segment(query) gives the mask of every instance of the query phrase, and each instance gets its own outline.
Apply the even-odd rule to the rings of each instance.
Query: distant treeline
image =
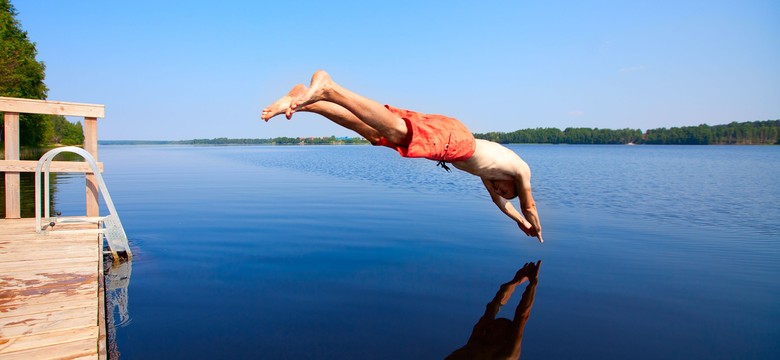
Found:
[[[331,136],[329,137],[315,137],[303,138],[279,137],[267,139],[233,139],[225,138],[203,139],[198,139],[181,142],[189,144],[204,145],[289,145],[330,145],[353,144],[364,144],[368,142],[362,138],[340,137]]]
[[[189,140],[169,141],[137,140],[103,140],[99,141],[100,144],[113,145],[340,145],[363,144],[369,144],[364,138],[340,137],[330,136],[332,137],[304,138],[279,137],[264,139],[236,138],[228,138],[198,139]]]
[[[525,129],[507,133],[499,132],[480,133],[474,134],[476,138],[489,140],[500,143],[537,143],[560,144],[625,144],[632,143],[636,144],[701,145],[738,144],[748,145],[757,144],[780,144],[780,120],[741,122],[733,122],[729,124],[712,126],[706,125],[651,129],[644,133],[637,129],[621,129],[617,130],[592,128],[567,128],[562,131],[556,128],[547,128]]]
[[[507,133],[501,132],[477,133],[473,135],[477,138],[502,143],[576,144],[645,144],[696,145],[740,144],[747,145],[770,144],[780,144],[780,120],[746,122],[712,126],[704,125],[684,127],[662,128],[648,130],[644,133],[638,129],[567,128],[562,131],[556,128],[547,128],[525,129]],[[303,138],[281,137],[262,139],[248,139],[220,138],[171,141],[121,140],[117,141],[101,140],[99,144],[139,144],[220,145],[335,145],[370,144],[365,139],[358,137],[332,137]]]

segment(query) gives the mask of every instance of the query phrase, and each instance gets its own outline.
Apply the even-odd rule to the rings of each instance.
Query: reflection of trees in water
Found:
[[[22,172],[20,175],[20,217],[27,218],[35,217],[35,172]],[[47,152],[51,148],[24,148],[20,150],[20,160],[37,160]],[[50,175],[50,204],[52,213],[56,213],[56,196],[58,189],[58,174],[52,172]],[[55,157],[55,161],[84,161],[78,154],[70,153],[62,153]],[[0,176],[0,204],[5,204],[5,177],[3,172]],[[0,218],[5,218],[5,205],[0,206]]]
[[[118,359],[120,355],[116,339],[116,328],[126,326],[130,321],[128,306],[128,290],[132,268],[132,261],[124,259],[114,261],[110,255],[105,258],[106,263],[104,276],[105,280],[106,298],[106,313],[107,339],[108,355],[109,359]]]
[[[534,300],[541,261],[526,263],[515,275],[513,279],[501,285],[495,297],[488,303],[484,314],[475,325],[466,345],[454,351],[446,359],[520,359],[523,334],[525,325],[529,317]],[[500,308],[508,302],[516,287],[516,286],[529,281],[516,308],[513,319],[497,318]]]

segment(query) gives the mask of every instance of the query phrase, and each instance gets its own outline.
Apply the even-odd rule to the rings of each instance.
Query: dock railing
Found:
[[[5,145],[4,159],[0,161],[0,172],[5,172],[5,218],[10,219],[17,219],[21,217],[21,201],[20,172],[36,172],[37,160],[24,161],[19,158],[20,151],[19,130],[19,113],[72,116],[83,117],[84,149],[89,152],[97,161],[98,157],[97,134],[97,119],[105,116],[104,105],[76,103],[53,101],[0,97],[0,110],[4,115],[4,141]],[[75,162],[53,161],[51,165],[50,172],[81,172],[86,174],[86,215],[90,217],[99,216],[99,193],[97,181],[88,163],[84,162]],[[103,163],[97,163],[101,173],[103,168]]]

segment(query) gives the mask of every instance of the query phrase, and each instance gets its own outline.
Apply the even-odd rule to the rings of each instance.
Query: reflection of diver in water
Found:
[[[521,351],[521,345],[524,327],[528,319],[533,303],[541,261],[526,263],[516,274],[511,281],[502,285],[495,297],[487,306],[484,314],[474,327],[471,335],[466,345],[453,352],[445,359],[519,359]],[[514,319],[496,318],[501,306],[505,305],[517,286],[527,280],[529,282],[515,311]]]

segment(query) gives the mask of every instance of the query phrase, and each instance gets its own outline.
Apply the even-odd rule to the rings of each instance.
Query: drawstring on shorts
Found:
[[[450,134],[448,140],[448,141],[444,146],[444,152],[442,155],[442,159],[446,159],[449,146],[449,142],[450,142],[452,138],[452,134]],[[441,160],[437,162],[436,166],[440,166],[445,170],[448,172],[451,172],[451,169],[447,166],[445,160]]]
[[[445,170],[448,172],[451,172],[451,169],[447,166],[445,161],[438,161],[436,165],[436,166],[440,166]]]

